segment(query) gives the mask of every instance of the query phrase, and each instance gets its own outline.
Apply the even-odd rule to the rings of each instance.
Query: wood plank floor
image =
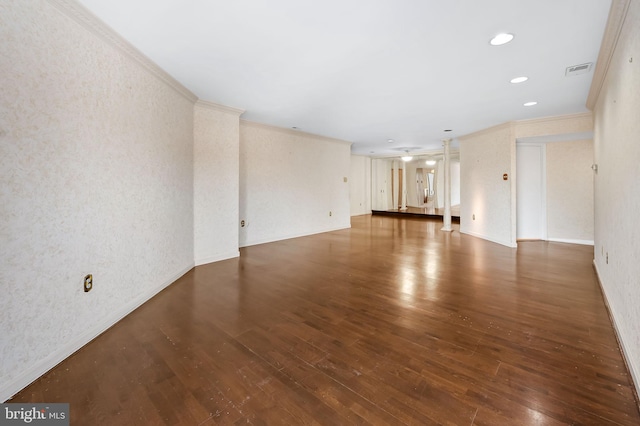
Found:
[[[72,425],[120,425],[298,424],[450,425],[639,425],[640,416],[592,267],[593,247],[541,242],[521,243],[516,250],[455,232],[440,232],[441,222],[360,215],[352,219],[352,229],[244,248],[240,258],[198,267],[192,271],[20,393],[11,402],[70,402]]]

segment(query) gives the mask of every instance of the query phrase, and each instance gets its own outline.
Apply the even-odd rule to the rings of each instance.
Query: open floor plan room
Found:
[[[240,257],[197,267],[18,394],[10,402],[46,401],[71,403],[71,425],[128,424],[390,424],[522,425],[539,424],[638,425],[640,418],[630,382],[592,265],[594,247],[550,242],[526,242],[513,249],[454,231],[440,232],[442,222],[366,215],[352,218],[352,228],[243,248]]]

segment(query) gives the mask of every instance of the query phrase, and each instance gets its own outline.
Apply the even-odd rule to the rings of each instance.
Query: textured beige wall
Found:
[[[515,209],[515,202],[512,198],[512,188],[513,170],[515,166],[515,140],[513,136],[512,126],[507,124],[461,138],[460,143],[460,186],[461,190],[460,213],[460,232],[473,235],[508,246],[515,246],[515,222],[512,217],[512,208]],[[509,174],[509,180],[503,181],[503,173]]]
[[[632,0],[594,112],[595,118],[594,145],[595,161],[598,165],[598,172],[595,176],[595,263],[626,355],[635,379],[636,387],[640,386],[640,229],[637,214],[640,210],[640,186],[638,182],[640,175],[640,1]]]
[[[593,243],[594,234],[593,173],[591,166],[593,162],[593,140],[588,140],[566,142],[550,143],[546,144],[547,202],[547,234],[549,240],[560,240],[568,242]]]
[[[250,122],[241,121],[240,128],[240,219],[246,221],[246,226],[240,230],[240,247],[350,227],[349,183],[343,179],[350,176],[350,143]]]
[[[194,257],[196,266],[202,264],[238,256],[239,206],[239,112],[204,102],[198,102],[195,107],[194,118]]]
[[[6,0],[0,3],[0,239],[0,401],[5,400],[193,266],[193,103],[139,63],[42,0]],[[90,293],[82,292],[83,275],[93,273],[94,287]]]
[[[560,136],[560,140],[568,135],[592,132],[593,118],[591,113],[578,114],[512,122],[474,133],[460,138],[461,176],[461,232],[470,234],[509,246],[516,247],[516,180],[516,139]],[[497,175],[501,181],[503,173],[509,173],[509,181],[496,182]],[[589,218],[580,218],[582,224],[586,223]],[[552,226],[559,225],[555,217]],[[581,231],[573,235],[586,235]],[[573,240],[582,240],[574,237]],[[476,219],[472,218],[475,213]]]

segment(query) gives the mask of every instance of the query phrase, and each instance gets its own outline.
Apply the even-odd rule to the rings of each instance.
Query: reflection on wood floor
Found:
[[[546,242],[519,243],[517,250],[460,233],[456,224],[453,232],[441,232],[441,220],[412,220],[367,215],[351,218],[352,228],[242,248],[241,257],[198,266],[18,394],[11,402],[70,402],[71,425],[202,425],[225,424],[284,425],[569,425],[640,425],[640,418],[629,379],[592,265],[594,247]]]

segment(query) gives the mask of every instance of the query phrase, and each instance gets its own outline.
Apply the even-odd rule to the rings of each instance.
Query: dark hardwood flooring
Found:
[[[525,242],[515,250],[455,232],[440,232],[441,222],[373,216],[353,217],[352,229],[242,248],[240,258],[197,267],[13,398],[12,402],[70,402],[72,425],[207,425],[212,424],[339,425],[343,424],[410,425],[448,424],[453,425],[639,425],[640,415],[592,267],[593,247],[543,242]]]

